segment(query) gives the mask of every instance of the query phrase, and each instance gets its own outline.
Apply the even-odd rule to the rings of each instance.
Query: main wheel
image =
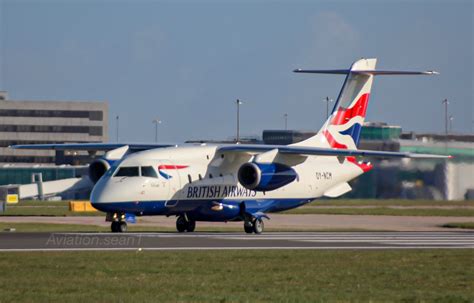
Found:
[[[254,233],[253,232],[253,226],[250,222],[250,224],[248,223],[244,223],[244,231],[248,234]]]
[[[187,222],[187,224],[186,231],[189,232],[194,232],[196,225],[196,221],[191,220]]]
[[[118,226],[118,232],[127,232],[128,228],[127,223],[124,221],[120,221],[122,222],[117,222],[119,223]]]
[[[177,218],[176,225],[177,231],[181,233],[186,231],[188,226],[187,222],[184,217],[185,216],[180,216]]]
[[[262,233],[264,229],[264,225],[263,220],[259,218],[260,219],[255,219],[252,224],[254,234],[260,234]]]

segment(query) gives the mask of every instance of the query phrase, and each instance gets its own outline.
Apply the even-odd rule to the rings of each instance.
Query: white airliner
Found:
[[[92,206],[106,213],[113,232],[123,232],[127,230],[125,214],[141,216],[152,215],[177,216],[176,227],[179,232],[193,232],[197,221],[243,221],[245,232],[258,234],[263,231],[264,225],[262,218],[268,218],[266,214],[296,208],[321,197],[338,197],[352,190],[348,182],[372,168],[371,162],[359,161],[360,157],[405,158],[448,158],[448,156],[362,150],[357,149],[361,130],[365,117],[374,76],[379,75],[433,75],[438,73],[432,71],[420,72],[375,70],[376,59],[363,59],[356,61],[348,70],[294,70],[299,73],[343,74],[346,78],[330,116],[316,135],[304,141],[289,145],[205,145],[115,144],[110,143],[19,145],[12,148],[71,150],[108,150],[104,158],[90,164],[90,178],[96,182],[91,195]]]

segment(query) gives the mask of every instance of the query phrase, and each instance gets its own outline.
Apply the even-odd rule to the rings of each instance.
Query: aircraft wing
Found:
[[[274,150],[278,150],[278,153],[283,154],[307,156],[307,155],[326,156],[363,156],[368,157],[391,158],[408,158],[431,159],[445,159],[452,158],[451,156],[430,154],[422,154],[406,152],[393,152],[383,151],[361,150],[336,149],[330,148],[305,147],[282,145],[245,145],[237,144],[235,145],[226,145],[218,148],[218,152],[237,152],[257,154],[267,152]]]
[[[152,149],[157,148],[171,147],[177,145],[171,144],[152,144],[144,143],[146,144],[136,143],[65,143],[63,144],[36,144],[14,145],[10,146],[10,148],[17,149],[52,150],[75,150],[98,151],[108,151],[116,149],[128,145],[130,150],[137,151]]]

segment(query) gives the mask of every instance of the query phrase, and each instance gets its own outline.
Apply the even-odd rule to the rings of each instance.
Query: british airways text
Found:
[[[255,197],[257,193],[256,191],[243,188],[244,187],[230,186],[220,186],[214,185],[216,186],[194,186],[188,187],[187,194],[187,198],[208,198],[229,197]]]

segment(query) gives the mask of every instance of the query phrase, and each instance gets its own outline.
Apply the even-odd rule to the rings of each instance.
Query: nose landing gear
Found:
[[[192,232],[195,230],[196,222],[193,220],[189,220],[186,215],[181,215],[177,217],[176,225],[177,231],[181,233],[184,232]]]
[[[127,223],[124,221],[113,221],[111,224],[111,231],[114,232],[127,232]]]
[[[127,232],[128,228],[127,229],[127,224],[125,220],[125,214],[113,213],[107,213],[106,217],[106,221],[112,222],[111,223],[111,231],[114,232]]]

